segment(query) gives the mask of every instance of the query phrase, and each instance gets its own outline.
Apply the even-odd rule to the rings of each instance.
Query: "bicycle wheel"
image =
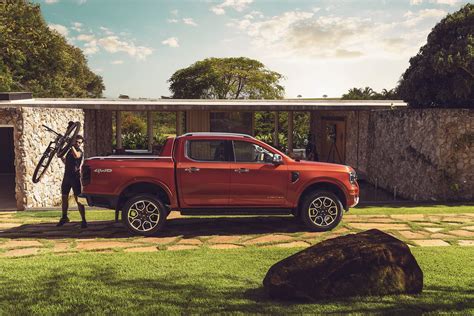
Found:
[[[39,161],[37,165],[33,174],[33,178],[32,179],[33,183],[38,183],[46,171],[50,164],[57,150],[57,148],[53,146],[53,142],[50,142],[49,146],[47,147]]]
[[[81,127],[81,123],[79,122],[75,122],[68,127],[64,136],[60,137],[57,143],[57,149],[58,147],[57,155],[60,159],[61,158],[66,155],[69,150],[73,144],[74,139],[77,135],[79,132]]]

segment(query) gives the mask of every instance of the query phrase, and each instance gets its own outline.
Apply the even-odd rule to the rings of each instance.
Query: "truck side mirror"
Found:
[[[283,160],[281,155],[277,154],[275,154],[274,153],[272,162],[274,165],[278,165],[282,164]]]

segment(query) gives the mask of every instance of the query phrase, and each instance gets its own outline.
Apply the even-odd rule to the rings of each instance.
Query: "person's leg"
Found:
[[[64,178],[61,186],[62,212],[62,216],[57,226],[61,226],[68,222],[69,222],[68,215],[67,217],[68,205],[69,207],[68,202],[69,194],[71,187],[70,183],[68,182],[66,178]]]
[[[78,178],[73,181],[73,185],[72,187],[74,195],[75,200],[78,206],[78,209],[81,216],[82,221],[81,226],[82,228],[86,228],[87,227],[87,223],[85,215],[85,206],[78,202],[78,196],[81,192],[81,186],[80,179]]]

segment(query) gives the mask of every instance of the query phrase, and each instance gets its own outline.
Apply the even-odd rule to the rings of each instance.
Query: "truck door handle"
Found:
[[[186,168],[185,171],[191,173],[200,171],[200,169],[195,167],[189,167],[191,168]]]
[[[234,169],[234,172],[241,173],[248,173],[249,171],[249,169],[245,168],[241,168],[237,169]]]

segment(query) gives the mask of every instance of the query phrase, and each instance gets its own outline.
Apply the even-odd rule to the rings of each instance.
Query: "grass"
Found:
[[[315,304],[290,302],[280,302],[269,299],[262,287],[262,280],[270,266],[276,262],[298,251],[298,249],[256,248],[223,251],[206,249],[187,251],[128,254],[120,252],[110,253],[84,253],[66,256],[46,255],[30,258],[0,259],[0,314],[137,314],[248,313],[283,314],[296,313],[394,313],[398,314],[447,313],[474,314],[474,264],[474,248],[444,247],[439,248],[416,248],[412,250],[424,273],[424,290],[422,294],[413,296],[403,295],[380,297],[359,297],[341,300],[319,302]]]
[[[449,214],[470,213],[474,213],[474,204],[472,205],[440,205],[418,206],[398,206],[394,205],[386,206],[376,206],[358,207],[350,209],[348,214],[361,215],[381,215],[404,214],[428,214],[432,215],[441,214]]]
[[[381,206],[357,207],[350,210],[348,214],[361,215],[380,215],[403,214],[430,214],[434,215],[439,214],[449,214],[470,213],[474,213],[474,205],[458,205],[454,206],[446,205],[434,205],[430,206]],[[28,220],[32,220],[38,222],[50,222],[59,219],[61,215],[61,211],[23,211],[14,214],[14,218]],[[89,221],[94,221],[113,220],[115,217],[115,212],[112,210],[86,210],[86,216]],[[68,212],[69,218],[73,221],[79,221],[80,219],[79,213],[75,210]]]

